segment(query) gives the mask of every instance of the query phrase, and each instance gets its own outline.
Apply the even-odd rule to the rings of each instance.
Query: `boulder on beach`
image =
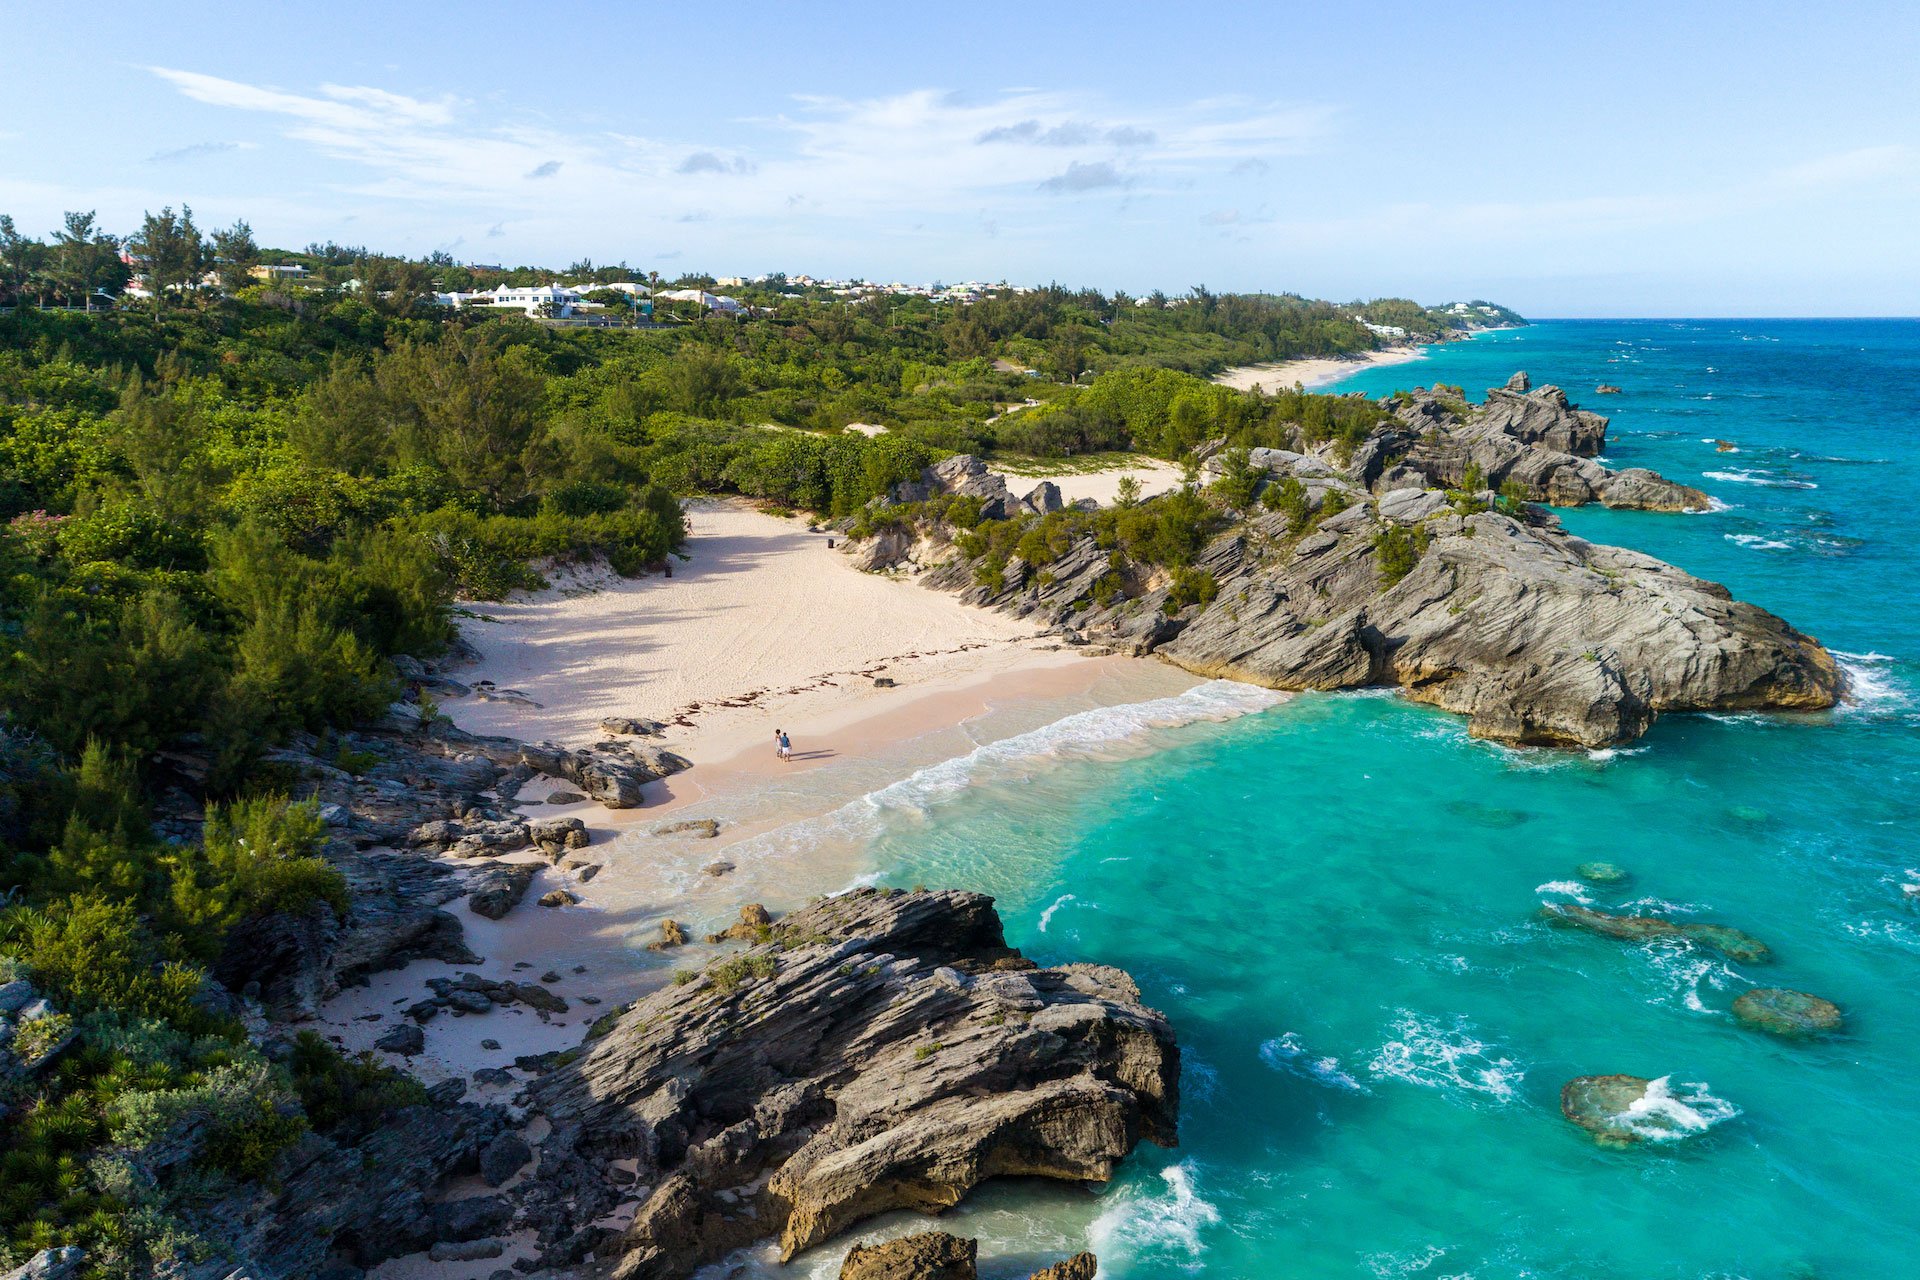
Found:
[[[710,944],[731,941],[757,942],[763,940],[772,923],[772,916],[762,904],[751,903],[741,907],[738,921],[725,929],[708,935],[707,940]]]
[[[1733,1002],[1732,1013],[1742,1024],[1785,1037],[1807,1038],[1839,1030],[1843,1021],[1841,1011],[1833,1002],[1811,994],[1787,989],[1757,988],[1744,993]]]

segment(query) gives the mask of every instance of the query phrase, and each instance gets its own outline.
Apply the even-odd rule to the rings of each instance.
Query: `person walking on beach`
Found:
[[[783,761],[791,762],[791,741],[783,730],[777,732],[778,752],[779,758]]]
[[[775,729],[773,736],[773,740],[776,751],[776,758],[784,758],[782,744],[783,734],[783,730]]]

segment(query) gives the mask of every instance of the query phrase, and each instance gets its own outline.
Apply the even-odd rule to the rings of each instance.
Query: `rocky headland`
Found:
[[[577,1058],[532,1085],[528,1104],[553,1125],[523,1210],[555,1257],[615,1258],[614,1276],[668,1280],[760,1238],[775,1237],[783,1260],[880,1213],[903,1208],[938,1213],[988,1177],[1021,1175],[1098,1183],[1142,1139],[1170,1147],[1176,1141],[1179,1053],[1165,1018],[1146,1007],[1125,973],[1095,964],[1041,969],[1007,946],[991,898],[966,892],[865,891],[820,901],[760,929],[754,945],[637,1003]],[[596,1224],[618,1210],[630,1223],[617,1232]]]
[[[1706,507],[1706,495],[1642,470],[1613,471],[1598,462],[1608,422],[1518,375],[1475,407],[1444,387],[1384,399],[1381,420],[1358,444],[1236,450],[1219,441],[1198,450],[1206,478],[1238,478],[1239,494],[1214,483],[1202,491],[1211,511],[1210,535],[1188,565],[1175,569],[1126,557],[1097,511],[1065,507],[1049,483],[1018,499],[975,457],[948,458],[893,494],[894,508],[852,523],[851,553],[864,569],[924,571],[928,584],[1051,627],[1067,642],[1159,656],[1193,672],[1293,690],[1395,685],[1412,698],[1467,716],[1474,735],[1511,743],[1594,748],[1635,739],[1665,711],[1822,709],[1835,703],[1842,680],[1828,651],[1778,617],[1654,557],[1573,537],[1538,501],[1685,512]],[[1018,544],[1045,557],[967,555],[965,532],[942,522],[940,497],[971,499],[984,519],[1015,520],[1041,536]]]

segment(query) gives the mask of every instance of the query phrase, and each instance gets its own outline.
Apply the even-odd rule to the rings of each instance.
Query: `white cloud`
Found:
[[[754,158],[698,140],[671,140],[600,131],[576,133],[490,118],[480,105],[450,97],[421,99],[373,87],[326,84],[306,94],[166,67],[153,72],[196,102],[282,119],[285,136],[363,171],[347,188],[358,194],[437,205],[484,201],[489,209],[552,218],[551,188],[532,181],[565,172],[563,182],[581,209],[618,203],[651,210],[664,225],[689,209],[673,207],[690,178],[727,178],[699,186],[699,206],[717,222],[807,216],[845,220],[991,202],[1034,217],[1048,194],[1171,189],[1202,170],[1257,164],[1311,147],[1327,132],[1327,112],[1221,99],[1170,109],[1150,118],[1114,110],[1092,95],[1021,89],[979,98],[926,89],[877,98],[798,97],[787,115],[729,123],[770,139]]]

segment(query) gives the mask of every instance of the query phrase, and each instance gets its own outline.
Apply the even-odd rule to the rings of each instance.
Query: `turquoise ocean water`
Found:
[[[1830,715],[1670,717],[1634,748],[1586,755],[1507,750],[1469,740],[1460,721],[1385,695],[1270,697],[1211,685],[1173,706],[1093,712],[914,778],[873,799],[872,857],[882,883],[978,887],[996,894],[1012,941],[1042,961],[1095,960],[1125,966],[1173,1021],[1186,1051],[1181,1148],[1143,1150],[1104,1192],[1026,1187],[990,1191],[966,1215],[1005,1274],[1059,1244],[1090,1240],[1107,1275],[1224,1277],[1876,1278],[1920,1275],[1920,888],[1920,620],[1920,322],[1553,322],[1434,350],[1425,362],[1367,371],[1340,388],[1378,392],[1441,380],[1478,392],[1520,368],[1614,418],[1607,458],[1701,486],[1727,506],[1708,515],[1563,512],[1577,533],[1656,553],[1772,609],[1846,656],[1858,701]],[[1573,1075],[1615,1072],[1668,1078],[1701,1132],[1664,1146],[1603,1151],[1558,1115],[1558,1089]],[[1745,966],[1669,947],[1626,945],[1543,925],[1541,903],[1575,898],[1737,925],[1771,944],[1776,963]],[[1733,1025],[1727,1007],[1750,985],[1786,985],[1831,997],[1848,1013],[1847,1033],[1820,1044],[1788,1044]],[[1580,888],[1573,867],[1598,857],[1624,865],[1635,878],[1620,892]]]

